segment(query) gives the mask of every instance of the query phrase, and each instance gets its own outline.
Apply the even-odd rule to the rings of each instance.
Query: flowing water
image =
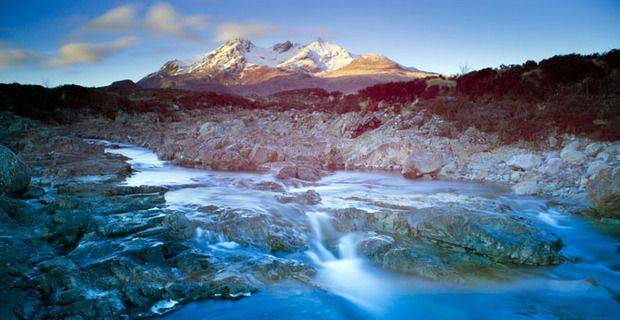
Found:
[[[322,202],[314,206],[278,202],[275,197],[277,192],[248,187],[260,182],[275,181],[273,174],[215,172],[183,168],[161,161],[149,150],[128,145],[107,149],[107,152],[126,155],[136,172],[123,183],[130,185],[160,185],[175,186],[166,194],[167,206],[184,212],[193,219],[206,219],[198,208],[211,205],[226,208],[244,209],[266,214],[289,215],[295,223],[306,224],[311,232],[309,249],[293,256],[318,269],[314,281],[318,286],[309,286],[293,281],[281,281],[266,286],[250,297],[237,300],[213,300],[191,303],[166,315],[165,319],[442,319],[532,318],[537,319],[620,319],[620,280],[619,227],[596,223],[588,219],[569,215],[543,199],[517,196],[501,186],[470,183],[407,180],[393,173],[337,172],[311,185],[291,185],[286,187],[286,192],[300,192],[312,189],[321,194]],[[357,253],[358,235],[353,233],[340,234],[333,229],[328,209],[353,207],[369,211],[401,206],[424,207],[449,204],[473,208],[486,201],[507,204],[510,209],[538,222],[541,226],[558,235],[565,244],[562,254],[567,260],[558,266],[539,268],[513,268],[508,279],[494,280],[490,278],[464,282],[428,281],[378,268]],[[237,250],[251,250],[210,230],[199,228],[195,231],[197,245],[204,245],[223,254]]]

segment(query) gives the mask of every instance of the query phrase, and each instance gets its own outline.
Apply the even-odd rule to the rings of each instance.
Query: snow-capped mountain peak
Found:
[[[166,62],[159,71],[148,75],[138,83],[145,87],[188,87],[203,90],[224,90],[223,87],[227,88],[247,86],[265,87],[265,92],[288,88],[327,86],[337,78],[345,82],[355,77],[359,78],[349,86],[341,87],[345,90],[382,81],[428,77],[428,73],[406,68],[382,55],[370,55],[354,56],[344,48],[321,39],[302,45],[287,41],[268,47],[260,47],[246,39],[233,39],[211,51],[183,61],[173,60]]]
[[[221,46],[207,53],[196,56],[184,61],[174,60],[168,62],[160,69],[160,73],[168,75],[177,75],[189,73],[202,72],[208,73],[216,70],[237,73],[243,72],[246,68],[260,66],[313,74],[319,74],[336,70],[352,62],[354,58],[348,51],[337,45],[319,39],[304,46],[287,41],[276,44],[269,48],[258,47],[248,40],[244,39],[234,39],[228,41]]]
[[[314,74],[336,70],[348,64],[353,60],[353,56],[346,50],[338,45],[332,44],[321,39],[319,39],[303,47],[292,57],[278,66],[280,68],[296,70]]]

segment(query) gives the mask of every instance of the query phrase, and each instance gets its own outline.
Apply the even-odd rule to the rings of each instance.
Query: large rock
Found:
[[[407,178],[411,179],[420,177],[426,174],[431,174],[433,175],[440,171],[443,165],[443,160],[441,156],[437,154],[432,154],[424,152],[420,152],[418,153],[414,153],[407,159],[405,161],[402,166],[402,174]]]
[[[500,263],[532,265],[546,265],[559,263],[561,259],[559,252],[563,246],[562,241],[555,235],[539,228],[531,221],[501,213],[492,213],[456,208],[432,207],[407,211],[388,211],[368,212],[356,209],[339,209],[334,212],[334,227],[340,231],[373,231],[390,234],[395,237],[402,237],[411,241],[420,240],[427,243],[432,243],[456,252],[467,251]]]
[[[5,146],[0,145],[0,193],[18,193],[24,191],[28,186],[30,182],[30,169],[18,156]]]
[[[287,165],[279,170],[275,177],[278,179],[285,179],[296,178],[301,180],[310,181],[317,181],[321,179],[321,172],[320,168],[312,165]]]
[[[554,175],[560,172],[563,162],[560,158],[550,158],[542,168],[542,172],[543,172],[549,175]]]
[[[516,155],[510,158],[506,163],[511,169],[516,170],[525,171],[541,166],[542,160],[540,156],[532,154],[519,154],[521,155]]]
[[[306,238],[302,231],[293,223],[281,217],[249,210],[227,210],[218,213],[218,223],[217,230],[224,235],[227,239],[238,243],[244,246],[251,246],[273,252],[281,251],[288,252],[294,252],[307,248]]]
[[[578,141],[575,141],[565,146],[560,153],[560,155],[561,159],[569,163],[576,163],[584,160],[586,156],[584,153],[578,150],[580,145]]]
[[[620,218],[620,167],[607,167],[599,170],[595,175],[591,177],[587,188],[588,190],[588,195],[591,200],[596,211],[603,215]]]

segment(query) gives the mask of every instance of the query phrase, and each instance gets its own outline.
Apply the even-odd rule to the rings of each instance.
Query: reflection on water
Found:
[[[541,199],[517,196],[505,188],[492,185],[469,183],[406,180],[396,174],[360,172],[337,172],[315,183],[300,187],[286,187],[286,192],[302,192],[313,188],[323,197],[321,204],[308,207],[293,203],[283,204],[274,199],[277,192],[251,187],[261,181],[275,182],[271,174],[213,172],[178,167],[159,160],[147,149],[121,145],[120,148],[109,146],[106,151],[126,155],[136,172],[123,183],[130,185],[175,185],[174,189],[166,194],[167,205],[183,210],[196,219],[205,219],[197,208],[211,205],[226,208],[251,210],[263,214],[289,215],[296,223],[305,223],[311,231],[310,247],[303,257],[318,270],[316,281],[321,288],[310,287],[294,282],[280,282],[263,289],[251,297],[235,301],[209,301],[193,303],[167,315],[164,319],[272,319],[280,316],[289,319],[470,319],[525,318],[531,319],[582,318],[610,319],[620,315],[618,296],[620,281],[619,231],[617,227],[601,225],[586,219],[569,215]],[[426,281],[377,268],[358,255],[356,234],[339,234],[331,228],[329,209],[351,207],[372,211],[393,208],[450,205],[481,211],[480,203],[503,205],[514,213],[531,218],[563,239],[565,246],[562,252],[567,261],[553,268],[520,268],[513,280],[500,282],[486,281],[458,283]],[[207,243],[212,249],[227,252],[244,249],[238,243],[227,240],[223,235],[201,229],[196,232],[197,241]]]

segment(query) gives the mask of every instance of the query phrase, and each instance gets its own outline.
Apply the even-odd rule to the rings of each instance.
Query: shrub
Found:
[[[403,82],[392,82],[380,84],[368,87],[359,91],[358,95],[364,98],[376,101],[399,102],[411,101],[414,100],[422,94],[426,89],[426,82],[422,79],[417,79],[413,81]]]

